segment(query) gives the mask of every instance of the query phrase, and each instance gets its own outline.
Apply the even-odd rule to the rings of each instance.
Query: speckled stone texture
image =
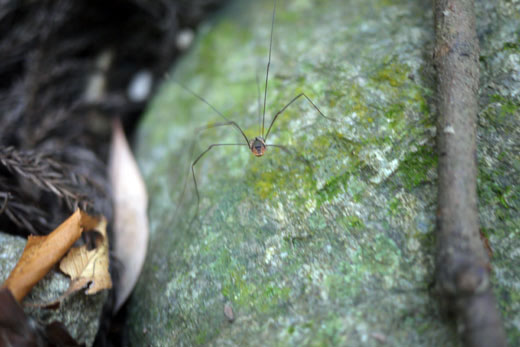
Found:
[[[148,259],[130,306],[129,334],[134,345],[328,345],[371,346],[384,342],[390,346],[459,346],[453,324],[444,319],[428,289],[433,280],[436,180],[434,71],[432,66],[433,24],[430,2],[370,0],[289,0],[279,3],[276,17],[266,116],[267,125],[275,113],[300,92],[305,92],[332,121],[325,120],[303,99],[296,102],[278,119],[267,142],[291,146],[296,156],[268,147],[265,156],[256,159],[246,147],[216,146],[195,166],[201,198],[199,218],[189,224],[198,204],[189,171],[191,161],[212,143],[241,143],[241,134],[231,127],[220,127],[196,133],[196,128],[222,121],[207,105],[167,80],[148,111],[137,137],[137,157],[146,177],[150,198],[151,240]],[[516,184],[520,175],[520,89],[519,4],[504,1],[493,4],[477,2],[479,38],[481,42],[481,90],[479,124],[479,189],[481,225],[493,248],[494,284],[511,346],[520,343],[520,253],[520,186]],[[260,135],[259,106],[255,74],[259,74],[262,91],[269,41],[272,1],[237,1],[200,31],[194,47],[172,72],[173,78],[188,86],[241,126],[249,138]],[[225,310],[233,309],[234,320],[231,324]]]

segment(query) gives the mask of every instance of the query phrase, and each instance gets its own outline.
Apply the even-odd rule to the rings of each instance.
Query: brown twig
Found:
[[[439,184],[437,222],[438,251],[436,269],[436,286],[450,311],[455,313],[459,331],[466,346],[506,346],[506,339],[496,301],[491,289],[489,277],[490,268],[489,260],[479,235],[479,225],[476,183],[477,172],[476,159],[476,120],[478,108],[479,48],[475,25],[474,5],[472,0],[435,0],[435,27],[436,37],[434,59],[438,74],[438,110],[437,137],[439,152]]]

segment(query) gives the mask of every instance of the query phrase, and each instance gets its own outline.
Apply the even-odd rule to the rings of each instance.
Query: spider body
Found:
[[[261,136],[256,137],[250,141],[249,145],[250,149],[255,156],[259,157],[263,156],[266,150],[266,146],[265,141]]]

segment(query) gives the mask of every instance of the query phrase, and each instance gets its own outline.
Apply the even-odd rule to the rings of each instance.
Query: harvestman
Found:
[[[321,116],[332,121],[336,120],[325,116],[320,110],[305,93],[301,93],[296,96],[275,114],[264,136],[266,103],[269,71],[270,66],[274,24],[276,11],[276,0],[275,0],[273,8],[270,39],[268,63],[267,63],[264,93],[263,108],[261,126],[261,135],[251,139],[247,137],[241,127],[235,122],[230,120],[226,117],[204,98],[183,85],[178,84],[184,89],[207,105],[226,121],[224,122],[216,123],[202,128],[207,129],[222,126],[234,126],[244,138],[245,143],[222,143],[212,144],[197,157],[193,162],[191,166],[192,175],[197,197],[197,210],[200,202],[200,196],[194,170],[195,165],[199,162],[202,157],[213,148],[219,146],[247,146],[256,157],[260,157],[264,155],[267,147],[275,147],[287,151],[286,147],[282,145],[272,144],[268,144],[267,140],[273,125],[279,116],[293,103],[300,98],[303,97],[314,107]]]

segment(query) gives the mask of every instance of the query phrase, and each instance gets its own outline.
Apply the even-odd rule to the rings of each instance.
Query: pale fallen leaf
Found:
[[[119,120],[114,120],[113,133],[110,156],[109,173],[113,191],[114,207],[114,255],[122,265],[115,288],[116,292],[116,300],[114,311],[118,310],[127,299],[136,283],[142,268],[146,255],[148,240],[147,197],[146,189],[138,167],[127,142]]]
[[[98,241],[94,249],[88,250],[87,245],[83,245],[79,247],[72,248],[60,263],[60,270],[71,277],[71,282],[66,294],[70,294],[85,287],[89,284],[91,284],[85,294],[94,294],[104,289],[110,289],[112,285],[109,269],[108,239],[106,233],[106,229],[107,223],[105,218],[102,218],[99,223],[94,229],[102,235],[101,241]]]
[[[66,220],[52,232],[48,235],[44,236],[29,236],[26,246],[18,262],[3,285],[9,289],[18,302],[20,301],[40,279],[44,277],[81,235],[84,230],[89,230],[97,224],[97,219],[83,212],[78,209]]]

